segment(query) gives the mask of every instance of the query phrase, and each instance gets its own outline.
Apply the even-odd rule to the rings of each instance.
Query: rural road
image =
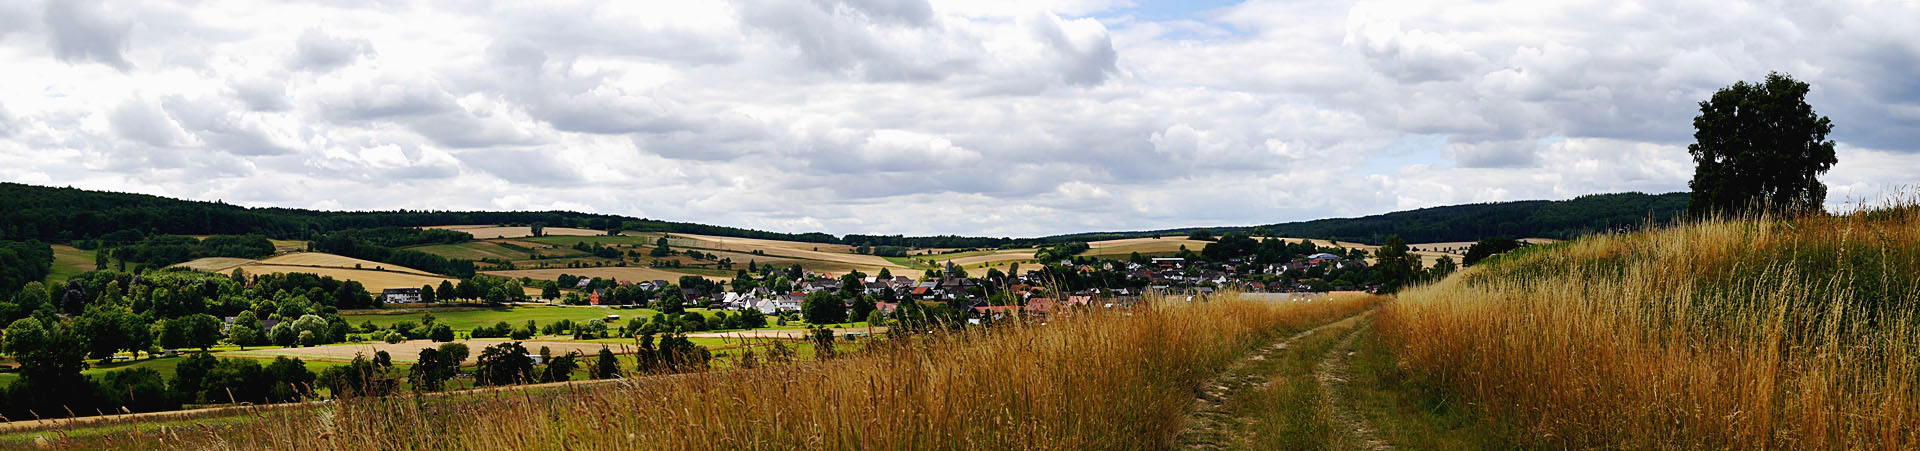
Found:
[[[1368,324],[1362,318],[1355,318],[1363,320],[1361,324],[1349,330],[1341,341],[1323,355],[1314,372],[1321,395],[1322,408],[1329,413],[1329,419],[1343,428],[1354,445],[1362,449],[1377,451],[1393,449],[1390,445],[1379,438],[1375,430],[1352,407],[1351,403],[1338,401],[1350,379],[1351,357],[1355,354],[1354,341],[1365,331]]]

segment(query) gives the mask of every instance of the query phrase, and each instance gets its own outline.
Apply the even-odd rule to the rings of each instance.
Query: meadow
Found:
[[[1805,449],[1914,449],[1920,442],[1920,329],[1915,313],[1920,304],[1920,206],[1908,202],[1831,217],[1716,219],[1640,233],[1603,235],[1512,251],[1437,283],[1407,291],[1377,316],[1379,340],[1394,353],[1412,384],[1444,405],[1465,406],[1487,421],[1482,426],[1512,443],[1548,448]]]
[[[1374,304],[1374,298],[1349,298],[1320,302],[1258,302],[1225,297],[1206,303],[1159,301],[1124,311],[1095,311],[1047,322],[871,342],[839,358],[783,365],[761,365],[733,370],[630,379],[615,383],[550,391],[549,395],[469,396],[445,402],[422,402],[408,396],[340,401],[323,411],[287,409],[257,412],[253,420],[221,428],[173,429],[165,442],[141,441],[133,435],[111,435],[88,442],[89,446],[133,446],[187,448],[734,449],[742,448],[875,449],[979,448],[1074,449],[1165,446],[1182,426],[1198,386],[1255,346],[1295,332],[1359,313]]]

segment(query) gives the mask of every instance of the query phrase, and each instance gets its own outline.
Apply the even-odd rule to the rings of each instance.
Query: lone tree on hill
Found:
[[[1834,142],[1826,139],[1833,127],[1828,118],[1818,115],[1804,100],[1810,86],[1782,73],[1770,73],[1762,83],[1752,84],[1742,81],[1718,91],[1708,100],[1699,103],[1701,114],[1694,119],[1696,143],[1687,147],[1696,163],[1696,171],[1689,185],[1692,191],[1688,213],[1695,215],[1719,213],[1736,214],[1757,211],[1787,215],[1821,211],[1827,188],[1816,177],[1836,164]]]

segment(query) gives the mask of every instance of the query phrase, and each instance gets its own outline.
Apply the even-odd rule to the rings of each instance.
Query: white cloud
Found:
[[[224,200],[243,204],[356,209],[570,209],[793,231],[1026,235],[1308,219],[1466,202],[1569,197],[1596,192],[1683,190],[1692,166],[1685,152],[1697,103],[1719,87],[1781,69],[1813,84],[1811,104],[1835,121],[1841,161],[1827,177],[1835,203],[1901,183],[1920,158],[1919,5],[1868,0],[1807,3],[1576,1],[1567,2],[1253,1],[1183,16],[1147,12],[1124,1],[770,0],[451,4],[421,0],[286,3],[51,0],[0,6],[0,179]]]

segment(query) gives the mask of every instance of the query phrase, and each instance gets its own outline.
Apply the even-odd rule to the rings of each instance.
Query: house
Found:
[[[405,304],[410,303],[422,303],[422,290],[419,288],[389,288],[382,291],[382,298],[385,303]]]
[[[1163,257],[1161,258],[1152,258],[1151,263],[1156,266],[1164,268],[1179,268],[1185,266],[1185,258],[1169,257]]]
[[[1049,315],[1055,312],[1058,306],[1054,298],[1037,297],[1029,300],[1022,311],[1030,315],[1039,316]]]
[[[575,288],[585,288],[591,284],[591,279],[587,278],[581,278],[576,282]]]
[[[1022,306],[977,306],[972,308],[974,314],[980,317],[997,320],[1006,318],[1021,314]]]
[[[932,288],[922,286],[913,288],[910,293],[913,297],[924,299],[932,299],[934,295]]]
[[[898,303],[880,302],[875,303],[876,311],[880,312],[884,315],[891,315],[898,308],[899,304]]]
[[[603,289],[596,289],[591,292],[589,296],[590,305],[602,305],[603,293],[606,291]]]
[[[885,291],[891,290],[891,287],[887,283],[883,282],[874,281],[864,283],[864,292],[869,295],[877,295]]]
[[[1333,254],[1327,253],[1319,253],[1311,255],[1306,258],[1307,262],[1311,265],[1317,265],[1325,263],[1330,263],[1339,262],[1342,258]]]

